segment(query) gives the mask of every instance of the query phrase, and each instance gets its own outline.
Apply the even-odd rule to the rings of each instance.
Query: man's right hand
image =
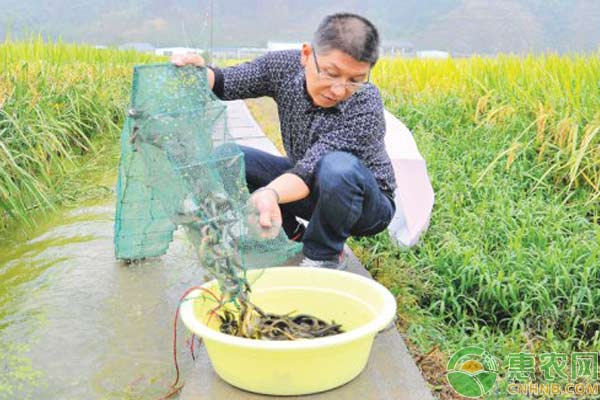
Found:
[[[179,67],[187,65],[194,65],[200,67],[205,67],[205,61],[201,55],[193,53],[188,53],[186,54],[176,54],[170,57],[170,62]]]
[[[188,65],[191,65],[199,67],[206,67],[206,64],[204,58],[198,54],[194,53],[189,53],[185,54],[178,54],[171,56],[170,60],[175,66],[180,67]],[[215,78],[215,74],[211,68],[207,68],[208,84],[210,89],[212,90],[214,86]]]
[[[276,191],[270,188],[261,188],[253,193],[249,198],[249,202],[252,208],[258,212],[258,221],[256,221],[256,215],[250,215],[250,224],[256,228],[259,228],[257,232],[261,238],[271,239],[276,237],[278,234],[282,225],[282,217],[280,208],[278,204],[279,197]]]

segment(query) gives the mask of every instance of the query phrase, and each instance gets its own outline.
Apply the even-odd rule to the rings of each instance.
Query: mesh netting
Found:
[[[122,131],[121,143],[122,147],[117,189],[118,196],[115,223],[115,250],[117,259],[132,260],[160,256],[166,252],[177,226],[183,226],[189,238],[196,248],[202,265],[219,281],[222,291],[235,297],[246,289],[245,269],[277,265],[297,252],[302,245],[288,240],[281,228],[274,238],[265,239],[258,223],[257,212],[248,204],[249,194],[246,186],[243,154],[228,133],[226,118],[226,105],[217,98],[208,87],[206,70],[193,67],[176,67],[169,63],[134,67],[131,106]]]

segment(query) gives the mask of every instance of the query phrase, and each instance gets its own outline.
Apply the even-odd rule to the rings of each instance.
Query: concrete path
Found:
[[[356,399],[373,400],[425,400],[434,398],[408,351],[404,342],[392,323],[388,328],[379,334],[375,339],[369,361],[365,369],[357,378],[341,387],[322,393],[306,396],[285,397],[289,399],[326,400],[352,400]],[[212,369],[207,353],[203,347],[191,372],[186,379],[186,384],[180,396],[181,400],[209,399],[214,400],[254,400],[278,398],[274,396],[265,396],[247,392],[236,388],[221,380]],[[238,143],[254,147],[276,154],[280,154],[255,121],[243,101],[228,102],[228,125],[230,132]],[[348,258],[348,270],[361,275],[371,277],[348,247],[345,248]],[[297,265],[302,257],[300,256],[287,261],[283,265]]]

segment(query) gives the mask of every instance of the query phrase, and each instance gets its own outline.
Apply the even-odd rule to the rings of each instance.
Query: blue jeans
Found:
[[[384,230],[390,222],[395,212],[395,206],[392,200],[380,190],[373,175],[360,160],[351,154],[343,152],[333,152],[324,156],[318,164],[313,187],[308,197],[294,202],[280,205],[283,221],[283,227],[287,235],[291,236],[298,224],[296,217],[308,220],[309,223],[303,237],[303,252],[305,256],[317,260],[337,260],[348,237],[373,235]],[[273,155],[250,147],[240,146],[245,158],[246,179],[250,193],[266,185],[279,176],[292,168],[292,164],[288,158]]]

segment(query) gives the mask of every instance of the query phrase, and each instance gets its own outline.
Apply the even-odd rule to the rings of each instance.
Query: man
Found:
[[[393,196],[395,185],[394,173],[384,145],[385,125],[383,107],[378,89],[369,82],[370,72],[378,58],[379,35],[372,23],[356,14],[340,13],[325,17],[316,31],[312,44],[304,43],[301,50],[271,52],[250,62],[223,69],[208,67],[209,86],[220,99],[229,100],[269,96],[277,102],[283,142],[287,157],[277,157],[253,148],[241,146],[245,158],[247,184],[252,195],[250,201],[258,208],[260,226],[266,229],[282,225],[289,238],[303,241],[304,259],[300,265],[344,269],[343,246],[348,237],[372,235],[385,230],[395,211]],[[202,57],[192,54],[173,56],[171,60],[175,65],[205,65]],[[296,216],[309,221],[306,229],[297,221]]]

